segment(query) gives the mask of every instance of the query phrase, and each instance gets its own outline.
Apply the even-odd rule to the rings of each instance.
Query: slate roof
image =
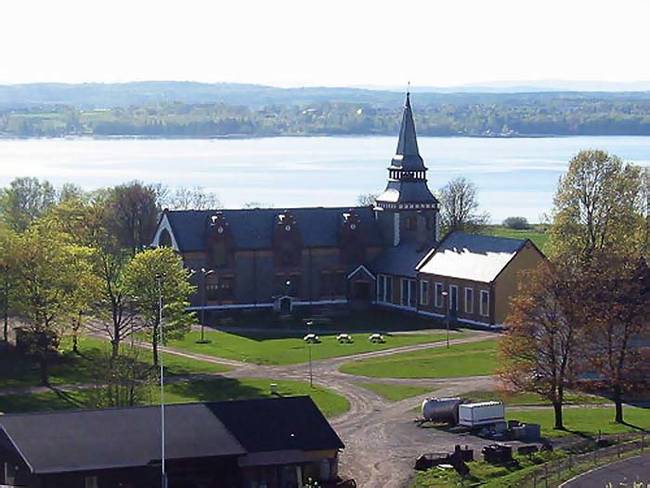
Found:
[[[8,414],[0,417],[0,429],[4,431],[34,473],[40,474],[144,466],[160,461],[160,406],[78,411],[49,412],[29,414]],[[255,452],[279,449],[336,449],[344,447],[341,441],[309,397],[296,397],[205,403],[166,405],[166,454],[168,459],[239,456]]]
[[[360,229],[366,240],[367,245],[382,245],[379,230],[371,207],[313,207],[309,208],[284,208],[206,210],[202,211],[167,211],[165,214],[169,221],[181,252],[205,250],[208,219],[217,212],[221,212],[229,224],[236,249],[268,249],[272,247],[273,229],[277,215],[289,211],[295,218],[305,247],[335,247],[339,245],[339,236],[342,214],[352,209],[358,214],[360,221]]]
[[[401,168],[405,170],[425,170],[424,163],[419,153],[415,127],[412,110],[410,102],[410,93],[407,93],[398,140],[398,144],[395,156],[392,161],[392,166]]]
[[[426,255],[430,250],[429,248],[421,249],[414,243],[408,242],[404,242],[395,247],[386,248],[368,267],[375,273],[397,275],[414,278],[416,275],[416,266]]]
[[[429,255],[418,266],[419,272],[486,283],[492,282],[518,252],[528,241],[524,240],[508,238],[464,233],[456,231],[449,234],[444,238],[434,252]]]

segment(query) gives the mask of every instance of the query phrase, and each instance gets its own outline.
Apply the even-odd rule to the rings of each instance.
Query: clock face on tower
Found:
[[[223,234],[224,230],[225,229],[221,226],[220,225],[217,229],[217,231],[219,234]]]
[[[290,225],[286,225],[285,227],[285,231],[289,232],[291,230],[291,226]]]
[[[356,228],[356,223],[355,225],[354,223],[350,225],[350,229],[353,230],[357,229]]]

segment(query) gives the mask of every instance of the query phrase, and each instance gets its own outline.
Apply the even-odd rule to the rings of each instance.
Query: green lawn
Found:
[[[515,455],[514,457],[517,462],[507,466],[494,465],[481,461],[476,461],[467,463],[470,470],[470,475],[464,478],[457,474],[453,469],[445,470],[438,468],[433,468],[423,472],[417,472],[411,488],[429,488],[468,487],[482,486],[492,488],[517,488],[521,486],[521,479],[538,465],[547,462],[567,456],[563,451],[537,452],[530,456],[523,456]]]
[[[92,383],[98,379],[97,360],[109,355],[110,346],[108,342],[97,338],[85,337],[80,340],[80,347],[81,356],[72,352],[69,341],[64,341],[60,357],[52,361],[50,372],[50,381],[52,385]],[[35,386],[40,384],[39,368],[36,363],[17,354],[11,353],[0,359],[0,389],[20,387]],[[164,354],[164,361],[168,375],[175,375],[219,373],[229,370],[228,366],[199,361],[170,354]],[[151,352],[142,349],[141,360],[151,362]]]
[[[552,409],[507,410],[507,419],[515,419],[523,422],[538,423],[542,428],[542,435],[548,437],[558,437],[575,434],[590,436],[597,435],[599,431],[603,434],[613,434],[638,431],[639,429],[650,430],[650,409],[630,406],[624,406],[624,419],[630,425],[617,424],[613,422],[614,416],[614,407],[588,407],[564,408],[563,417],[566,431],[553,430],[554,418]]]
[[[170,345],[176,349],[258,364],[271,365],[282,365],[302,363],[308,361],[309,346],[312,351],[313,360],[343,356],[416,344],[440,341],[446,337],[442,332],[414,334],[385,334],[386,343],[382,344],[373,344],[368,341],[368,333],[350,333],[354,340],[353,344],[339,344],[336,339],[336,334],[320,334],[321,343],[308,346],[303,340],[304,330],[293,334],[268,332],[247,332],[243,330],[237,334],[220,331],[208,330],[205,334],[210,343],[204,344],[196,343],[200,336],[200,332],[191,332],[181,340],[172,341]],[[461,337],[464,333],[454,333],[453,338]]]
[[[487,340],[479,342],[457,345],[453,345],[449,348],[440,348],[399,354],[378,358],[350,362],[343,365],[340,370],[345,373],[371,377],[414,378],[438,378],[489,375],[494,373],[497,361],[496,352],[497,340]]]
[[[490,225],[485,227],[479,232],[483,234],[521,239],[529,239],[534,242],[537,247],[545,253],[549,235],[541,225],[534,225],[531,229],[521,230],[511,229],[498,225]]]
[[[462,395],[462,397],[475,402],[498,400],[503,402],[507,405],[516,406],[527,406],[550,405],[548,400],[534,393],[525,393],[505,394],[499,391],[471,391]],[[569,392],[565,394],[565,403],[571,405],[596,405],[610,402],[606,398],[579,392]]]
[[[310,395],[314,401],[326,416],[331,417],[344,413],[349,409],[349,403],[344,397],[324,388],[317,387],[311,388],[307,383],[296,381],[275,381],[266,379],[248,378],[234,379],[219,377],[210,380],[184,381],[166,385],[166,403],[177,403],[228,400],[271,397],[270,382],[278,384],[278,393],[283,396]],[[0,411],[5,413],[71,409],[72,408],[87,408],[92,405],[93,395],[91,390],[81,390],[79,391],[62,393],[53,391],[30,395],[0,396]],[[151,403],[159,403],[158,391],[156,387],[152,387],[150,398]]]
[[[357,383],[362,387],[367,389],[390,401],[397,401],[423,394],[433,392],[433,387],[429,388],[420,386],[394,384],[376,383],[367,383]]]

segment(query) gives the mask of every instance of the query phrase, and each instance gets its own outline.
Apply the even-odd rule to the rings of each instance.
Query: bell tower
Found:
[[[428,188],[426,175],[427,169],[419,152],[409,93],[407,93],[400,129],[396,153],[388,169],[388,181],[386,189],[376,199],[376,215],[387,246],[396,246],[404,242],[413,242],[422,248],[435,244],[439,239],[439,203]]]

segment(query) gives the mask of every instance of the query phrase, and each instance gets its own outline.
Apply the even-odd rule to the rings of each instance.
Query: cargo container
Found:
[[[505,422],[505,408],[502,402],[490,401],[492,402],[486,402],[463,404],[459,405],[459,420],[458,424],[467,427],[474,427],[483,426]]]

